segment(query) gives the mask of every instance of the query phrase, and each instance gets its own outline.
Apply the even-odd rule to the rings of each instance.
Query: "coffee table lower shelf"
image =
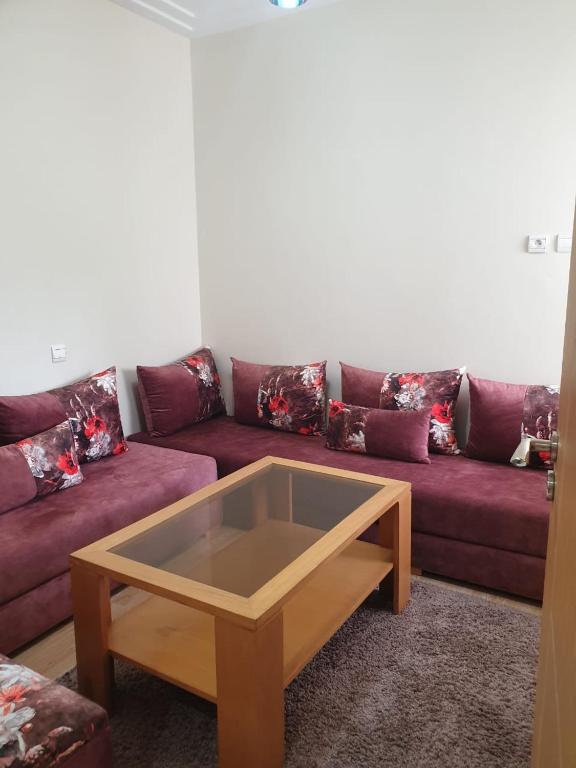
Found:
[[[164,598],[152,596],[113,622],[109,627],[108,650],[113,656],[130,662],[205,699],[217,702],[217,687],[214,616]],[[283,605],[284,649],[284,683],[286,687],[359,605],[393,568],[391,550],[362,541],[354,541],[341,553],[319,567],[304,585]]]

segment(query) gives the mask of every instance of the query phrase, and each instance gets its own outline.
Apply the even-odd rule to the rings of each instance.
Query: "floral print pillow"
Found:
[[[306,435],[318,435],[325,433],[326,389],[326,361],[300,366],[270,366],[247,363],[233,358],[233,373],[235,412],[235,417],[238,422]]]
[[[175,363],[181,366],[197,381],[199,409],[197,421],[202,421],[225,411],[225,406],[221,392],[221,381],[211,349],[206,347]]]
[[[276,429],[307,435],[316,435],[323,434],[325,430],[325,410],[326,406],[325,395],[326,387],[325,362],[311,364],[304,366],[279,366],[270,368],[261,379],[257,395],[257,411],[259,419]]]
[[[560,395],[558,386],[549,386],[531,385],[526,388],[524,402],[521,438],[531,437],[541,440],[549,440],[553,432],[557,431],[559,401]],[[552,464],[549,452],[541,452],[530,456],[530,466],[550,468]]]
[[[422,373],[385,373],[380,392],[379,407],[388,410],[419,410],[431,408],[429,451],[448,455],[459,453],[454,424],[455,408],[465,368],[434,372]]]
[[[61,403],[71,424],[75,439],[80,463],[95,461],[107,456],[121,454],[128,449],[123,432],[117,396],[116,368],[112,367],[71,385],[52,390],[51,392]]]
[[[327,438],[326,445],[329,449],[366,453],[366,428],[368,416],[373,410],[361,406],[349,405],[337,400],[331,399],[329,401]]]
[[[147,430],[153,436],[163,436],[171,434],[225,412],[225,406],[221,392],[221,383],[212,352],[207,346],[177,361],[163,366],[137,366],[138,387]]]
[[[82,482],[83,478],[79,465],[75,442],[69,421],[68,420],[38,435],[19,441],[16,445],[23,455],[34,478],[36,485],[36,496],[44,496],[53,492],[75,486]]]
[[[88,700],[3,656],[0,656],[0,766],[8,768],[48,768],[63,765],[87,742],[108,726],[105,712]]]

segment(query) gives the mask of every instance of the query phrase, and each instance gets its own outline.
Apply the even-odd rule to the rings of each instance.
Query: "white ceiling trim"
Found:
[[[168,21],[171,25],[175,25],[190,32],[195,32],[195,28],[156,7],[142,0],[130,0],[130,4],[125,7],[129,7],[132,5],[138,7],[130,9],[135,10],[138,8],[143,9],[153,14],[163,20]],[[189,14],[193,17],[194,17],[194,14]],[[174,5],[171,2],[170,5]]]
[[[158,0],[161,2],[170,7],[175,9],[180,13],[194,19],[196,18],[196,14],[181,5],[177,3],[172,0]]]
[[[297,9],[282,9],[272,4],[267,0],[111,0],[118,4],[174,31],[192,38],[201,37],[277,19],[283,16],[303,13],[343,0],[309,0]]]

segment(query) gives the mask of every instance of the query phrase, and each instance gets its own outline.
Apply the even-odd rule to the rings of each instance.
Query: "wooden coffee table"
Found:
[[[109,708],[113,681],[113,657],[123,659],[217,704],[219,765],[223,768],[280,768],[284,755],[284,689],[378,584],[389,585],[395,613],[403,610],[410,596],[410,487],[409,483],[276,458],[267,457],[116,533],[72,554],[71,563],[79,692]],[[137,587],[150,595],[129,612],[112,622],[110,607],[110,580]],[[378,520],[379,545],[357,540],[359,535]]]

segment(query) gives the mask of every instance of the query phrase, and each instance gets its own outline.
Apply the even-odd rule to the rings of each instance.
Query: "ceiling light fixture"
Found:
[[[299,7],[303,5],[307,0],[269,0],[274,5],[284,9],[294,9]]]

